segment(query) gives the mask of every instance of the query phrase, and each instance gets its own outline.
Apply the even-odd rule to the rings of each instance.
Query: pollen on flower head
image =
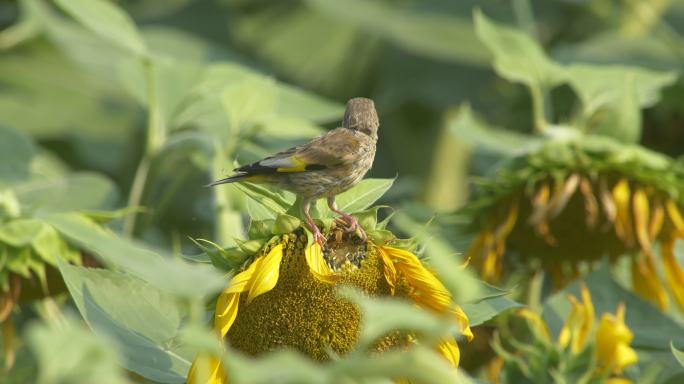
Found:
[[[241,295],[238,316],[226,336],[230,346],[249,354],[255,355],[287,346],[298,350],[317,360],[324,361],[329,359],[329,350],[342,355],[354,347],[359,333],[360,313],[354,305],[336,295],[336,285],[341,284],[351,284],[366,293],[376,295],[390,295],[390,288],[385,279],[383,265],[375,248],[347,242],[326,252],[326,260],[340,277],[336,284],[326,283],[317,279],[311,272],[304,256],[307,240],[305,235],[292,235],[282,240],[283,252],[278,282],[272,290],[255,298],[248,305],[245,295]],[[405,343],[405,337],[397,333],[378,341],[377,349],[385,349]],[[349,254],[352,258],[343,261]]]

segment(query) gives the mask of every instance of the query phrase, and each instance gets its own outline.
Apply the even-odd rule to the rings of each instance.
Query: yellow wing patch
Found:
[[[304,162],[298,159],[294,156],[293,155],[290,159],[294,165],[295,166],[289,167],[283,167],[277,168],[277,172],[282,173],[287,173],[304,172],[306,169],[307,164]]]

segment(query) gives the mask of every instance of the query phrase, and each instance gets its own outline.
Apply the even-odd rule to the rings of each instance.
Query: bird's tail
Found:
[[[218,180],[206,185],[207,187],[211,187],[223,184],[231,183],[244,180],[252,176],[246,173],[237,173],[237,174],[230,176],[230,177]]]

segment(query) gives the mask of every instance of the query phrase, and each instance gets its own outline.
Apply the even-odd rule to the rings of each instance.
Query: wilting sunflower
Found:
[[[590,293],[584,284],[581,288],[581,299],[569,295],[572,308],[556,340],[552,340],[548,327],[537,313],[527,309],[519,310],[519,315],[527,320],[528,326],[532,334],[532,341],[528,343],[518,340],[508,340],[509,348],[504,348],[497,336],[494,343],[494,347],[500,357],[492,365],[489,373],[494,383],[543,382],[583,382],[591,384],[606,383],[630,383],[623,376],[623,369],[638,362],[638,354],[629,346],[634,335],[624,322],[625,310],[624,304],[619,304],[615,314],[603,313],[596,327],[595,313]]]
[[[297,229],[291,233],[275,236],[253,255],[239,270],[217,299],[214,317],[214,329],[233,348],[253,356],[286,347],[297,350],[315,360],[323,363],[329,360],[330,352],[342,355],[354,348],[358,339],[361,314],[354,304],[336,295],[337,287],[344,284],[353,286],[371,296],[391,296],[407,298],[420,307],[453,320],[468,340],[473,338],[466,315],[453,301],[449,292],[433,273],[409,250],[371,241],[365,242],[339,232],[331,235],[324,252],[301,229]],[[188,383],[225,383],[225,373],[219,360],[208,356],[198,356],[188,375]],[[393,332],[376,341],[368,354],[380,353],[395,348],[406,348],[420,336],[405,332]],[[458,364],[460,355],[458,346],[453,336],[445,336],[441,343],[433,347],[455,368]]]
[[[684,309],[684,273],[674,257],[674,246],[677,239],[684,238],[684,220],[681,215],[684,186],[684,167],[680,163],[638,147],[619,144],[607,138],[587,137],[582,139],[547,143],[534,153],[516,158],[504,167],[494,179],[483,183],[473,203],[463,211],[473,218],[476,236],[467,254],[480,269],[483,277],[490,281],[498,280],[506,267],[517,263],[549,272],[558,288],[577,276],[584,264],[590,268],[595,261],[606,258],[612,263],[624,255],[631,258],[633,288],[639,294],[663,309],[668,307],[667,286],[678,305]],[[658,258],[653,249],[654,243],[660,243],[664,280],[658,274]]]
[[[95,261],[70,245],[64,240],[54,227],[42,220],[22,217],[18,213],[13,217],[0,217],[0,325],[4,339],[5,361],[7,367],[12,367],[14,360],[14,326],[11,316],[12,312],[20,303],[34,300],[64,292],[66,288],[57,267],[57,258],[69,263],[77,265],[96,265]]]

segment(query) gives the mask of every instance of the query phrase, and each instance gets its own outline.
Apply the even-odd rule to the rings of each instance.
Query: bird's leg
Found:
[[[309,229],[312,233],[314,238],[314,241],[320,245],[323,250],[327,242],[326,238],[321,232],[315,223],[309,212],[310,206],[310,200],[305,200],[302,206],[303,212],[305,219],[306,224]]]
[[[353,232],[357,233],[362,240],[366,242],[367,238],[364,230],[358,223],[357,219],[350,215],[345,213],[338,209],[334,196],[327,198],[328,207],[334,212],[341,216],[340,220],[347,226],[346,231],[349,232]]]

